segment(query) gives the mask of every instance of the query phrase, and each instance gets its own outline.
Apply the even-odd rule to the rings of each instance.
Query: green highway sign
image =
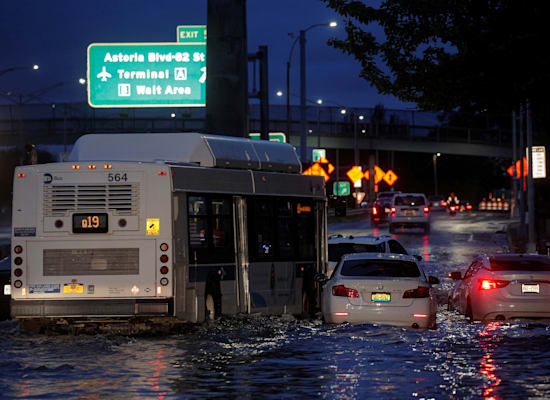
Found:
[[[268,133],[269,137],[269,141],[276,141],[284,143],[286,143],[286,135],[282,132],[270,132]],[[249,133],[249,138],[253,140],[260,140],[260,133]]]
[[[346,181],[337,181],[339,182],[334,182],[333,187],[333,194],[335,195],[342,196],[346,196],[350,195],[350,182]]]
[[[312,161],[315,162],[316,162],[323,158],[326,158],[326,149],[312,149]]]
[[[207,35],[207,29],[206,25],[187,25],[181,26],[177,26],[177,42],[194,43],[206,43]]]
[[[88,46],[87,55],[87,70],[88,102],[91,107],[204,107],[206,103],[206,43],[186,43],[93,43]]]

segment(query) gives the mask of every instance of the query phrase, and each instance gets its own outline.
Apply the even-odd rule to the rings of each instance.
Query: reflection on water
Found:
[[[70,337],[46,337],[21,334],[8,323],[0,324],[0,338],[4,344],[4,352],[0,364],[0,391],[4,398],[138,398],[153,399],[218,397],[223,398],[313,398],[324,397],[342,399],[369,398],[442,398],[467,399],[550,398],[550,359],[546,353],[550,347],[550,331],[547,325],[493,323],[487,325],[470,323],[456,314],[440,310],[437,330],[423,331],[373,325],[325,325],[318,321],[298,321],[291,318],[238,318],[221,320],[209,325],[192,327],[186,334],[154,337],[128,338],[105,335]]]

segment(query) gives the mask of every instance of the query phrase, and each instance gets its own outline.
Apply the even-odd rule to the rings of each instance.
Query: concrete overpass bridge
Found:
[[[308,114],[308,148],[352,149],[402,152],[435,153],[506,158],[512,158],[510,131],[499,129],[480,129],[451,127],[441,124],[415,124],[415,113],[408,119],[391,116],[379,122],[365,109],[365,122],[350,123],[350,119],[343,119],[333,107],[311,108]],[[90,133],[125,133],[146,132],[153,133],[167,132],[204,131],[204,109],[178,109],[173,111],[169,109],[121,109],[101,110],[91,109],[84,103],[54,106],[48,105],[0,106],[0,146],[22,146],[26,143],[71,145],[79,136]],[[286,113],[271,112],[270,132],[286,132],[290,127],[291,134],[287,136],[287,141],[296,147],[300,144],[298,107],[293,107],[290,125],[286,119]],[[259,132],[260,123],[257,110],[251,105],[250,132]],[[410,116],[411,111],[395,111]],[[417,115],[416,120],[422,119]]]

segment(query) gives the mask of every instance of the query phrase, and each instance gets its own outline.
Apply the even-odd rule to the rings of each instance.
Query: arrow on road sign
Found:
[[[384,181],[390,186],[392,186],[398,178],[398,177],[391,169],[387,171],[383,178]]]

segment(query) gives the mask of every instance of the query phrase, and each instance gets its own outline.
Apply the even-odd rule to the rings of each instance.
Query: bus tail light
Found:
[[[72,169],[78,170],[79,168],[80,170],[80,165],[72,165]]]
[[[169,247],[167,243],[162,243],[160,246],[160,250],[163,251],[167,251]]]
[[[22,276],[23,272],[21,268],[16,268],[13,272],[16,277],[18,277]]]
[[[169,282],[169,280],[165,277],[164,277],[160,279],[160,284],[163,286],[167,286]]]
[[[13,284],[14,286],[14,287],[18,289],[22,287],[22,281],[20,280],[16,280],[16,282],[15,280]]]
[[[160,269],[161,274],[165,275],[167,274],[169,270],[167,266],[162,266]]]
[[[105,164],[104,167],[104,169],[112,169],[112,165],[109,164]]]
[[[23,249],[22,246],[18,245],[14,247],[14,251],[17,255],[18,254],[22,253]]]
[[[339,296],[344,297],[357,298],[359,297],[359,293],[356,289],[348,288],[343,285],[332,286],[332,292],[333,296]]]
[[[158,174],[160,176],[165,175],[168,173],[165,171],[159,171]]]
[[[123,228],[126,227],[127,223],[126,219],[122,218],[120,219],[119,219],[118,223],[119,227]]]
[[[26,173],[18,173],[17,176],[18,178],[22,178],[26,177]]]
[[[96,165],[94,165],[90,164],[89,166],[88,164],[88,169],[96,169]]]
[[[418,288],[409,290],[406,290],[403,295],[403,298],[426,298],[430,296],[429,289],[429,287],[419,286]]]
[[[165,254],[164,254],[160,256],[160,260],[163,264],[164,263],[168,262],[168,256]]]
[[[506,287],[510,282],[505,280],[501,280],[481,279],[483,280],[479,280],[479,289],[482,290],[488,290],[502,288]]]
[[[14,260],[14,264],[19,266],[20,265],[23,263],[23,259],[20,257],[16,257]]]

